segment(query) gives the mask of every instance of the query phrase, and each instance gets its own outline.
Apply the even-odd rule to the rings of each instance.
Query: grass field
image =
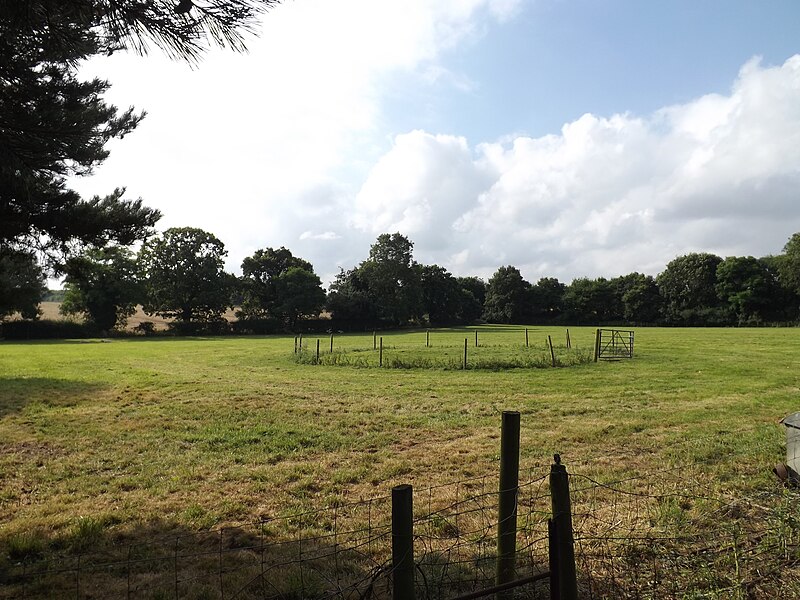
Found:
[[[667,465],[691,463],[705,475],[709,493],[746,496],[775,486],[770,468],[784,459],[784,430],[778,419],[800,409],[800,336],[796,329],[644,329],[636,330],[636,357],[629,361],[574,364],[570,367],[460,370],[453,368],[377,368],[371,335],[335,337],[336,348],[369,356],[368,367],[304,364],[293,351],[293,337],[269,337],[0,343],[0,567],[54,551],[77,551],[100,540],[133,539],[180,530],[200,530],[318,507],[344,496],[353,499],[387,494],[398,482],[424,486],[497,473],[500,412],[517,409],[522,414],[522,470],[544,469],[556,451],[567,465],[602,479],[655,471]],[[430,348],[425,348],[425,331],[383,333],[387,361],[393,352],[429,356],[463,353],[464,337],[474,344],[474,329],[432,331]],[[478,351],[524,354],[524,332],[518,328],[482,327]],[[564,328],[530,327],[531,345],[543,349],[547,334],[563,346]],[[570,328],[573,348],[592,351],[594,329]],[[329,350],[329,338],[321,337],[322,354]],[[303,341],[315,349],[316,336]]]

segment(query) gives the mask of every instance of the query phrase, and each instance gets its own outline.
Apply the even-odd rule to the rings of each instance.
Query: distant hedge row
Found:
[[[240,320],[230,322],[225,320],[202,322],[171,322],[166,331],[157,331],[144,324],[135,330],[122,332],[117,331],[103,332],[91,323],[47,319],[10,321],[0,323],[0,338],[8,340],[67,339],[80,339],[110,336],[117,337],[158,336],[209,336],[232,335],[264,335],[286,333],[324,333],[328,332],[381,329],[389,328],[390,324],[376,321],[367,323],[341,319],[309,319],[299,322],[295,331],[290,331],[280,319],[265,318]]]

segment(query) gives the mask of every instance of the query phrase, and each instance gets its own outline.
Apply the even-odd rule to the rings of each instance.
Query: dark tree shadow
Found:
[[[391,531],[321,532],[303,537],[280,529],[277,521],[266,521],[199,532],[165,521],[142,524],[120,532],[89,519],[78,523],[70,534],[48,539],[46,535],[10,538],[0,533],[0,599],[91,598],[160,598],[269,600],[334,599],[390,599],[392,595]],[[492,566],[428,556],[420,558],[416,575],[417,599],[448,599],[492,584]],[[547,584],[518,588],[514,598],[543,599],[549,597]]]
[[[107,388],[105,385],[57,378],[30,377],[0,377],[0,418],[9,414],[20,411],[28,404],[32,402],[41,402],[49,406],[64,405],[71,405],[80,399]]]

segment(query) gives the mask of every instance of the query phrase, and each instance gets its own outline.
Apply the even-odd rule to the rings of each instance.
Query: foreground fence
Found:
[[[710,491],[708,477],[688,463],[609,480],[592,473],[590,463],[576,463],[569,471],[559,460],[519,471],[519,414],[505,412],[501,446],[500,477],[480,477],[419,489],[400,485],[387,495],[354,502],[337,502],[318,511],[266,517],[258,521],[200,532],[161,528],[159,535],[140,533],[135,544],[125,538],[97,540],[80,551],[49,558],[34,554],[16,559],[0,571],[0,598],[59,598],[382,599],[462,599],[486,597],[543,599],[600,598],[800,598],[800,497],[796,491],[776,484],[745,496]]]

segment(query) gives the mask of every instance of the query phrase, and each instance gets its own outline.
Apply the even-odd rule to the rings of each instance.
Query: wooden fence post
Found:
[[[515,411],[504,411],[502,415],[501,438],[498,526],[496,574],[496,585],[512,582],[515,576],[517,521],[517,507],[519,479],[520,417],[520,413]],[[513,589],[497,594],[497,600],[505,600],[513,598]]]
[[[335,334],[331,333],[330,338],[330,353],[333,353],[334,341],[334,335]]]
[[[475,330],[475,347],[478,347],[479,344],[478,339],[478,330]]]
[[[595,349],[594,358],[594,362],[598,362],[600,352],[601,336],[601,331],[599,328],[596,330]]]
[[[552,364],[552,367],[556,367],[556,361],[553,347],[552,340],[550,335],[548,335],[548,343],[550,351]]]
[[[528,330],[526,327],[525,332],[525,343],[526,347],[529,347],[529,339]]]
[[[383,357],[383,339],[381,335],[380,339],[379,360],[379,366],[382,367]]]
[[[319,364],[320,350],[320,342],[319,338],[317,338],[316,343],[316,359],[315,364]]]
[[[559,578],[558,559],[558,552],[556,528],[555,523],[551,517],[548,521],[548,557],[550,577],[549,576],[550,588],[550,600],[560,600]]]
[[[463,369],[466,370],[467,368],[467,354],[468,342],[468,338],[465,338],[464,346],[464,350]]]
[[[560,456],[556,453],[549,477],[551,494],[552,516],[556,535],[559,590],[561,600],[577,600],[577,577],[575,561],[568,474],[565,466],[561,464]]]
[[[413,492],[412,485],[396,485],[392,490],[392,550],[393,600],[413,600],[415,595],[414,582],[415,568],[413,546]]]
[[[373,334],[373,350],[377,349],[377,339],[376,332],[374,329]]]

